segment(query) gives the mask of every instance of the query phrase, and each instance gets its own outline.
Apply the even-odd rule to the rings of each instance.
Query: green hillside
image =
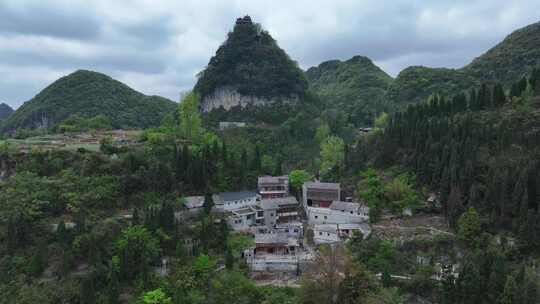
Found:
[[[468,65],[462,69],[466,73],[482,81],[489,82],[500,82],[507,85],[531,72],[533,68],[540,65],[540,21],[515,31],[504,39],[503,41],[479,57],[475,59]]]
[[[306,73],[311,89],[319,95],[328,108],[337,108],[345,110],[350,116],[351,121],[356,125],[362,125],[371,124],[375,116],[386,109],[385,97],[386,91],[392,82],[392,78],[372,62],[369,58],[361,56],[356,56],[346,61],[333,60],[321,63],[319,66],[308,69]]]
[[[113,127],[118,128],[124,128],[135,127],[140,128],[158,125],[164,114],[169,113],[175,110],[176,104],[166,98],[155,96],[147,96],[132,89],[126,85],[104,74],[85,70],[79,70],[54,82],[30,100],[25,103],[6,120],[2,128],[4,132],[14,130],[18,128],[51,128],[72,115],[77,114],[84,117],[93,117],[99,115],[104,115],[110,119]]]
[[[423,101],[432,94],[454,94],[478,85],[482,83],[501,83],[507,88],[514,81],[530,73],[532,69],[540,65],[540,23],[535,23],[515,31],[509,35],[500,43],[475,59],[468,65],[460,69],[454,69],[419,67],[410,67],[401,71],[389,89],[388,100],[396,104],[413,103]]]
[[[432,68],[420,66],[412,66],[401,71],[392,84],[389,89],[386,98],[393,103],[399,104],[410,103],[416,103],[424,101],[431,95],[435,93],[449,95],[455,94],[465,89],[478,84],[478,80],[459,69],[436,68]]]
[[[207,67],[199,76],[195,89],[201,96],[204,103],[205,97],[214,93],[216,89],[227,88],[235,90],[242,95],[267,98],[296,96],[302,98],[307,87],[307,81],[295,62],[291,60],[285,51],[281,49],[269,33],[263,30],[259,24],[251,22],[250,17],[238,18],[233,30],[229,33],[226,41],[220,46],[215,55],[211,58]]]

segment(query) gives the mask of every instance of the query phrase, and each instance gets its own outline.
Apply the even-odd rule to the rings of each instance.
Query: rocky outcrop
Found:
[[[234,89],[226,87],[222,87],[215,90],[213,94],[204,97],[201,103],[201,112],[209,112],[215,109],[222,107],[226,110],[230,110],[231,108],[239,106],[243,108],[249,105],[256,106],[265,106],[280,102],[284,104],[296,104],[301,100],[297,95],[278,97],[267,98],[263,97],[241,95]]]

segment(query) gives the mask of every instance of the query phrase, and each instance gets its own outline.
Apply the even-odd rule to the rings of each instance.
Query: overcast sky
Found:
[[[0,0],[0,100],[17,107],[55,80],[78,69],[89,69],[105,73],[146,94],[161,95],[177,101],[180,92],[191,89],[196,79],[195,75],[204,68],[233,25],[236,17],[248,14],[265,28],[303,69],[331,59],[347,59],[355,55],[364,55],[369,57],[388,73],[395,77],[404,67],[415,65],[438,67],[461,67],[497,43],[513,30],[540,20],[540,0],[426,0],[422,1],[404,0],[334,0],[269,1],[239,0],[235,1],[171,0]]]

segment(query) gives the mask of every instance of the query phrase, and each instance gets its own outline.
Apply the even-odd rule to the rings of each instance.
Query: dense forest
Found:
[[[540,249],[538,241],[540,230],[539,201],[540,169],[539,165],[540,121],[540,71],[536,68],[529,77],[523,77],[506,92],[501,85],[483,85],[468,92],[449,97],[437,95],[432,96],[428,102],[412,106],[391,116],[384,129],[362,139],[351,152],[353,171],[369,165],[384,168],[399,166],[414,174],[418,182],[429,186],[438,192],[444,213],[458,234],[458,240],[465,249],[463,268],[457,280],[442,284],[441,302],[446,303],[535,303],[538,286],[532,270]],[[507,291],[514,294],[508,299]]]

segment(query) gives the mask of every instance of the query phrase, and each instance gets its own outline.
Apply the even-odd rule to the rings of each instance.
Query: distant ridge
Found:
[[[14,112],[14,111],[10,106],[5,103],[1,103],[0,106],[0,119],[4,119],[6,118]]]
[[[368,125],[372,123],[377,114],[385,109],[385,98],[386,92],[393,80],[390,76],[372,62],[369,58],[362,56],[355,56],[348,60],[344,61],[334,60],[323,62],[319,66],[310,68],[306,71],[306,75],[312,90],[320,96],[323,101],[326,101],[326,108],[337,108],[341,109],[350,115],[353,122],[358,125]]]
[[[177,104],[163,97],[153,96],[147,96],[104,74],[86,70],[79,70],[59,79],[47,87],[33,98],[25,103],[6,119],[2,127],[2,131],[12,131],[18,128],[51,128],[70,116],[76,114],[86,117],[92,117],[98,115],[109,117],[114,128],[140,128],[158,125],[165,114],[175,110]]]

